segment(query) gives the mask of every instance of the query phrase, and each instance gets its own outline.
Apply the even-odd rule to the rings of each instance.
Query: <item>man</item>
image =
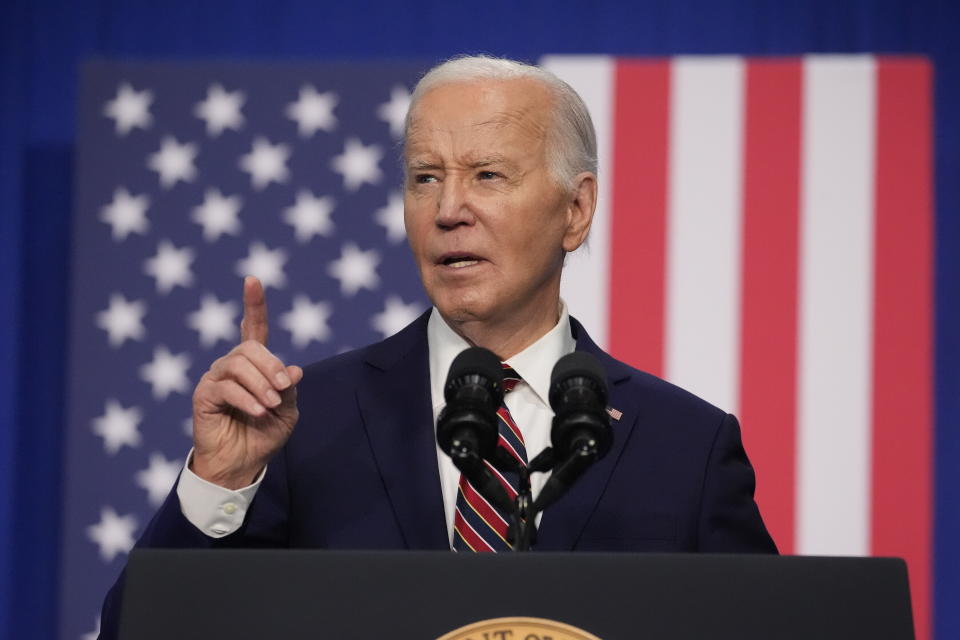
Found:
[[[542,516],[537,549],[776,552],[753,501],[754,475],[742,448],[736,419],[686,392],[617,361],[597,348],[558,297],[564,257],[586,241],[597,198],[595,135],[586,107],[571,88],[548,72],[512,61],[478,57],[454,59],[431,70],[417,86],[407,118],[405,145],[405,220],[409,243],[433,308],[398,334],[383,342],[300,369],[285,365],[267,350],[268,319],[263,289],[255,278],[244,281],[243,342],[211,366],[194,392],[194,449],[176,487],[140,539],[140,546],[275,546],[401,549],[487,549],[507,542],[496,531],[479,531],[471,523],[471,489],[435,444],[434,423],[443,403],[442,386],[451,361],[463,349],[475,344],[493,351],[519,375],[517,385],[506,397],[506,412],[523,446],[534,455],[548,445],[551,413],[547,397],[551,368],[561,356],[576,349],[596,355],[607,374],[615,416],[613,450]]]

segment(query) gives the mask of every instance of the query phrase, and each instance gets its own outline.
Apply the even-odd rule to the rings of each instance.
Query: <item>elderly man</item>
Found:
[[[266,349],[268,322],[263,288],[253,277],[244,282],[243,342],[211,366],[194,393],[194,450],[176,487],[142,536],[140,546],[282,546],[340,548],[498,550],[509,547],[494,509],[479,502],[473,489],[436,445],[433,426],[443,403],[443,382],[454,356],[470,345],[482,346],[499,355],[515,381],[505,400],[512,446],[536,454],[548,444],[551,414],[547,398],[551,368],[561,356],[577,349],[597,356],[610,383],[610,405],[617,410],[612,451],[542,517],[536,549],[653,551],[776,552],[753,500],[754,476],[741,445],[736,419],[686,392],[617,361],[599,349],[569,313],[559,295],[563,259],[588,236],[597,196],[595,135],[589,115],[578,94],[551,73],[515,61],[465,56],[434,67],[417,85],[407,118],[405,148],[405,220],[409,243],[433,308],[391,339],[301,369],[285,365]]]

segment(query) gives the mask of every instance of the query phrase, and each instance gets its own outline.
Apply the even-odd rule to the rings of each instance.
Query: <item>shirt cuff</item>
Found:
[[[177,490],[181,511],[187,520],[206,535],[213,538],[221,538],[238,530],[243,523],[247,510],[261,483],[266,471],[266,465],[251,485],[238,490],[231,490],[206,481],[189,470],[194,452],[191,448],[179,479]]]

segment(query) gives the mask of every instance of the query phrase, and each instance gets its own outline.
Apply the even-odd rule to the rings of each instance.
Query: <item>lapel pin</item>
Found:
[[[609,406],[606,410],[612,419],[619,421],[623,414],[620,410],[615,409]]]

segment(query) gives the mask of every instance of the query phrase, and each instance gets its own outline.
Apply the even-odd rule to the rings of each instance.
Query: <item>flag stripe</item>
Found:
[[[670,64],[666,61],[647,61],[629,60],[618,62],[616,72],[614,120],[617,134],[613,142],[612,231],[610,241],[610,290],[617,293],[610,298],[610,348],[628,363],[657,375],[663,374],[664,276],[665,267],[667,158],[668,154]]]
[[[669,210],[666,291],[666,377],[727,411],[734,411],[738,397],[740,289],[743,97],[743,61],[738,58],[678,58],[673,64],[670,101],[670,153],[668,183]]]
[[[561,285],[561,294],[571,309],[576,310],[576,316],[598,344],[609,344],[608,328],[609,286],[610,202],[612,166],[611,155],[613,132],[613,100],[615,65],[611,58],[592,56],[548,56],[543,59],[542,65],[569,83],[580,95],[589,109],[595,126],[598,143],[599,189],[600,193],[589,238],[588,244],[568,257]]]
[[[802,85],[802,66],[799,60],[749,61],[746,71],[746,124],[744,150],[743,287],[741,334],[741,368],[740,411],[744,440],[758,475],[757,498],[767,526],[782,553],[792,553],[794,547],[795,393],[799,180]]]
[[[874,360],[874,416],[872,554],[904,556],[908,563],[918,639],[928,637],[930,624],[932,461],[932,216],[931,81],[929,64],[921,60],[879,59],[877,73],[877,111]]]
[[[864,555],[869,551],[871,430],[870,426],[872,319],[874,132],[874,63],[873,58],[817,56],[806,60],[804,82],[800,306],[799,339],[798,476],[797,551],[806,554]]]

